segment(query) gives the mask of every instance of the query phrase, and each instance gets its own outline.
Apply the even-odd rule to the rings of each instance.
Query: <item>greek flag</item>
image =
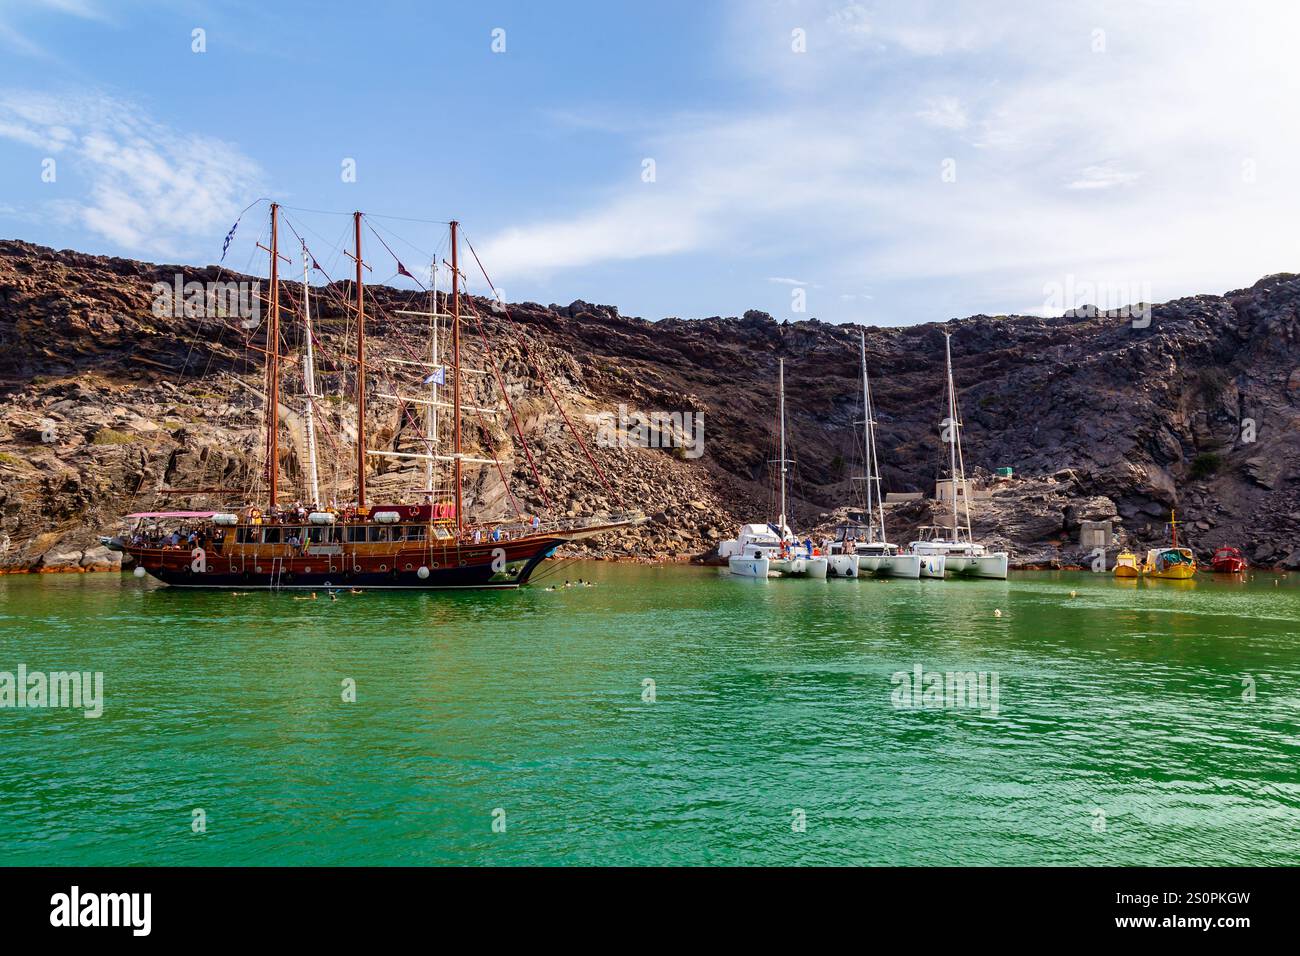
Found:
[[[222,250],[221,261],[223,263],[226,254],[236,232],[238,224],[238,219],[224,239]]]
[[[423,384],[428,385],[433,384],[442,385],[446,385],[445,376],[445,367],[440,366],[423,380]]]

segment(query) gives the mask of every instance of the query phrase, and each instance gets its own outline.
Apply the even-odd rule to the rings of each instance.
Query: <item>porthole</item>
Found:
[[[409,571],[413,570],[413,565],[409,563],[408,563],[404,565],[404,570]]]
[[[379,572],[385,572],[388,570],[388,566],[385,564],[379,564]]]

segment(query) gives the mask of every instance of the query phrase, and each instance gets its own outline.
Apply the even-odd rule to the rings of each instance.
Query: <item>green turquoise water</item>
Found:
[[[130,577],[45,575],[0,577],[0,671],[103,671],[105,704],[98,720],[67,709],[0,709],[0,864],[1300,864],[1300,578],[1257,574],[1250,581],[1124,582],[1089,574],[1017,574],[1009,582],[749,581],[693,567],[652,568],[591,563],[561,572],[597,581],[596,588],[445,594],[382,592],[305,602],[281,595],[168,590]],[[998,678],[997,707],[900,708],[894,674],[981,670]],[[206,833],[192,832],[194,809],[205,811]],[[343,681],[355,680],[356,702],[343,701]]]

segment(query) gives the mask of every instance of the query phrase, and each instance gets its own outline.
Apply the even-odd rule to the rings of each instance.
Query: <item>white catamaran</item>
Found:
[[[973,542],[971,531],[970,489],[965,476],[960,433],[960,424],[952,367],[950,333],[944,332],[947,378],[947,418],[944,423],[950,454],[951,501],[952,513],[950,529],[938,525],[921,529],[921,539],[911,543],[909,553],[926,558],[943,556],[944,568],[948,574],[982,578],[1007,579],[1008,554],[1004,552],[989,552],[984,545]],[[965,514],[964,523],[959,518],[959,498]]]
[[[775,462],[779,476],[779,516],[776,524],[749,524],[742,526],[736,538],[723,541],[719,547],[719,556],[727,558],[729,571],[740,576],[765,578],[770,576],[826,578],[828,569],[828,558],[815,554],[809,544],[799,542],[789,529],[786,519],[786,471],[790,461],[787,457],[784,400],[784,360],[780,358],[778,372],[779,408],[778,413],[780,441],[778,458]]]
[[[875,439],[875,426],[865,348],[865,334],[860,332],[860,344],[864,415],[863,443],[866,474],[858,479],[866,484],[866,524],[845,523],[837,527],[834,541],[830,545],[830,564],[833,571],[844,576],[857,576],[861,573],[914,579],[919,577],[925,564],[938,570],[937,576],[943,575],[944,557],[940,555],[923,556],[915,553],[902,553],[897,545],[890,543],[886,534],[880,468]]]

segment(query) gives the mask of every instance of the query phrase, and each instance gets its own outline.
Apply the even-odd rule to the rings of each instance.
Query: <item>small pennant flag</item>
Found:
[[[423,384],[428,385],[433,384],[442,385],[446,385],[445,376],[445,367],[439,367],[423,380]]]
[[[228,233],[224,240],[222,249],[221,262],[223,262],[238,226],[238,219]]]
[[[316,271],[325,272],[319,265],[313,256],[311,263],[311,268]]]
[[[413,279],[416,279],[399,260],[397,260],[397,271],[399,275],[403,275]]]

